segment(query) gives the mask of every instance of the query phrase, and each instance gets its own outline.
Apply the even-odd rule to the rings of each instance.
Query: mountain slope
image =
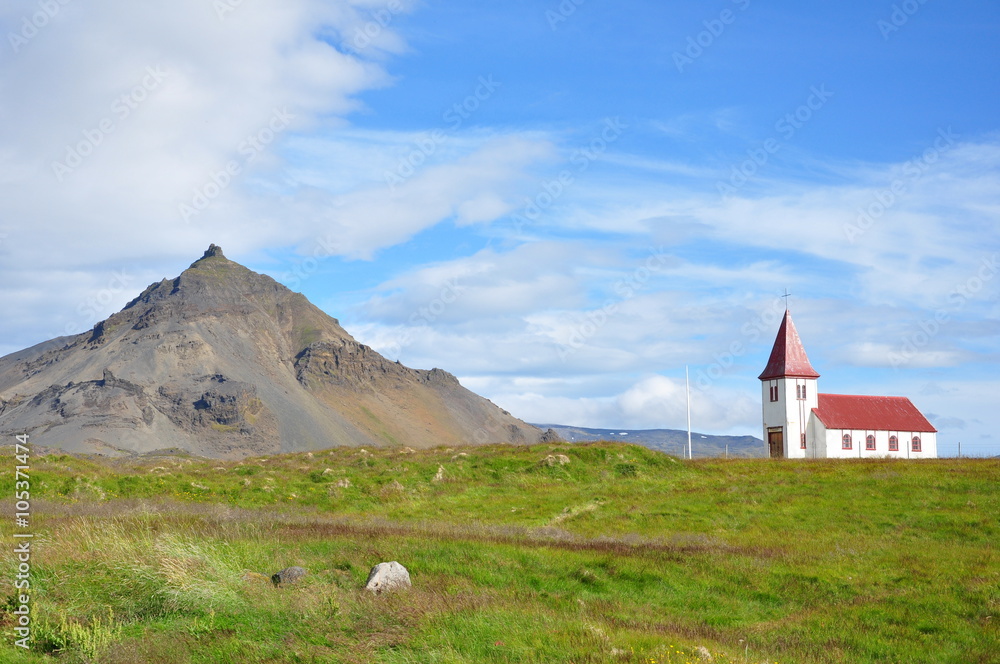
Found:
[[[79,452],[142,452],[173,447],[210,457],[239,457],[244,455],[317,449],[338,445],[405,445],[420,447],[477,442],[539,442],[544,434],[462,387],[454,377],[441,370],[419,371],[392,362],[352,338],[337,322],[310,303],[305,297],[226,258],[219,247],[214,245],[177,278],[152,284],[124,308],[82,335],[61,338],[0,358],[0,434],[29,432],[37,444]]]

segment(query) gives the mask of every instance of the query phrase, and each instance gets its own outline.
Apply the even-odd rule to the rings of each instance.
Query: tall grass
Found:
[[[339,450],[226,463],[170,458],[127,463],[53,456],[37,462],[36,478],[48,499],[36,508],[40,543],[33,563],[38,631],[30,661],[99,662],[694,662],[708,650],[716,662],[901,662],[980,663],[1000,661],[1000,557],[997,552],[1000,464],[986,460],[801,462],[715,460],[684,462],[631,445],[600,445],[478,448],[419,452]],[[409,593],[375,598],[361,590],[370,566],[390,559],[404,562],[415,584]],[[267,575],[294,564],[310,570],[300,583],[284,587],[242,579],[247,570]],[[554,453],[567,455],[569,464],[544,463]]]

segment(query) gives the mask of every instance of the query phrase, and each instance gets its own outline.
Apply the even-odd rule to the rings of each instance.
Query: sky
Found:
[[[986,0],[853,0],[817,6],[784,0],[677,3],[648,0],[458,0],[148,0],[7,0],[0,13],[0,355],[90,328],[155,281],[177,275],[215,242],[230,258],[304,293],[359,340],[411,367],[447,369],[470,388],[530,422],[627,429],[685,427],[685,369],[690,374],[693,429],[705,433],[762,435],[759,379],[787,302],[824,392],[908,396],[938,428],[941,454],[1000,454],[1000,5]]]

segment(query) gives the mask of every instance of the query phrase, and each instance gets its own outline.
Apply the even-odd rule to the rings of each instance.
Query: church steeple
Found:
[[[787,308],[766,366],[759,379],[766,380],[788,377],[807,378],[818,379],[819,375],[811,365],[793,322],[790,313]]]
[[[760,376],[762,391],[763,434],[771,457],[798,458],[815,455],[815,440],[811,441],[808,428],[811,413],[818,405],[817,387],[819,375],[810,363],[792,320],[790,312],[786,309],[767,364]]]

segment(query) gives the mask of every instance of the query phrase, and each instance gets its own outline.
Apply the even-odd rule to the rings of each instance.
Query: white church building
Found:
[[[811,365],[791,318],[790,312],[786,310],[766,367],[759,377],[762,383],[763,434],[771,458],[861,458],[884,457],[920,459],[937,457],[936,430],[907,397],[862,396],[823,394],[818,392],[818,374]]]

